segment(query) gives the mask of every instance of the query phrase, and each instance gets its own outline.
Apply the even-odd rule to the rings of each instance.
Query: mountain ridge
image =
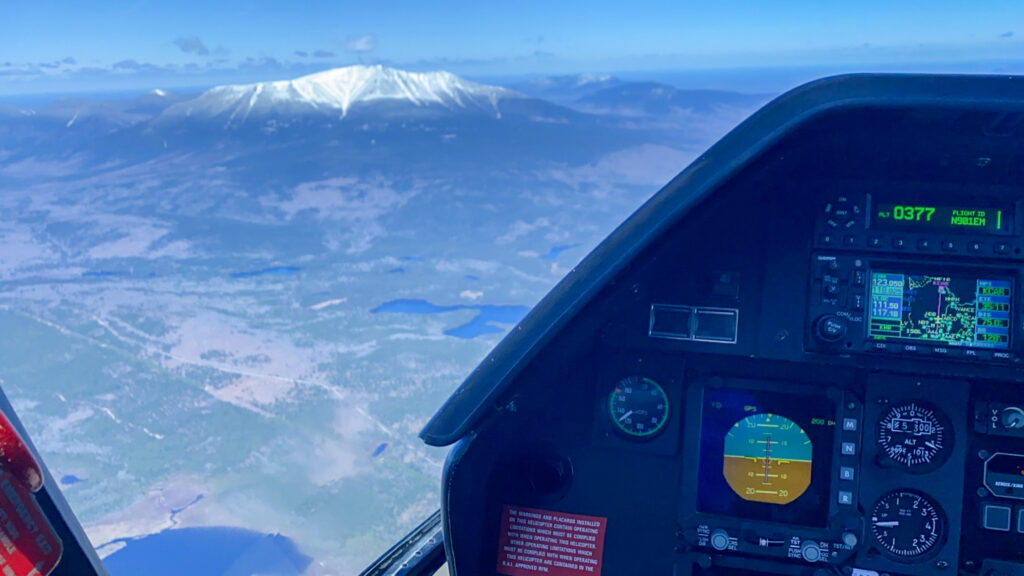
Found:
[[[527,97],[506,88],[475,83],[445,71],[423,72],[408,72],[379,65],[367,66],[358,65],[332,69],[289,80],[218,86],[204,92],[195,98],[169,107],[163,115],[170,117],[226,117],[229,125],[244,122],[248,117],[276,114],[315,113],[334,115],[342,119],[353,113],[356,108],[380,104],[417,109],[435,108],[451,111],[467,111],[500,115],[499,102],[509,99],[523,99]]]

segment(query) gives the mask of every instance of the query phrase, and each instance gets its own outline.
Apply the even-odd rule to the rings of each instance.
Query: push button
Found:
[[[1010,507],[997,505],[985,505],[983,509],[983,515],[982,524],[985,529],[996,531],[1009,532],[1011,527],[1011,515],[1012,511]]]
[[[853,505],[853,493],[850,491],[839,491],[837,496],[837,500],[840,505]]]
[[[1007,254],[1010,252],[1010,248],[1009,243],[1002,242],[994,244],[993,249],[994,253],[1001,255]]]
[[[958,250],[958,245],[957,241],[953,240],[943,240],[941,244],[941,250],[945,252],[954,252]]]
[[[820,239],[820,243],[827,246],[836,244],[836,240],[834,235],[826,233],[821,235]]]
[[[893,238],[892,243],[892,247],[895,249],[902,249],[906,248],[906,240],[903,238]]]
[[[856,443],[852,442],[842,442],[841,447],[841,451],[842,455],[856,455],[857,450],[856,449]]]
[[[840,467],[840,480],[851,481],[855,480],[855,469],[852,467]]]
[[[932,242],[928,239],[919,239],[917,243],[917,248],[920,250],[932,250]]]
[[[964,349],[963,352],[963,356],[968,359],[977,360],[990,360],[992,357],[992,353],[986,350]]]
[[[857,431],[858,427],[858,422],[856,418],[843,418],[843,431]]]
[[[1017,529],[1018,533],[1024,534],[1024,507],[1018,508]]]
[[[983,252],[983,244],[978,241],[972,241],[967,244],[969,252],[977,254]]]
[[[887,343],[874,341],[870,341],[864,344],[865,351],[874,352],[887,352],[891,351],[891,346]]]
[[[882,237],[876,236],[871,236],[868,240],[868,248],[881,248],[883,245],[883,241]]]
[[[843,240],[844,246],[848,247],[852,247],[856,246],[856,237],[851,235],[846,235]]]
[[[691,323],[692,311],[691,307],[659,304],[652,304],[650,314],[649,337],[682,340],[689,340],[691,336]]]
[[[729,343],[737,342],[738,320],[738,311],[734,309],[704,308],[696,308],[696,315],[695,328],[693,334],[693,339],[699,341]]]

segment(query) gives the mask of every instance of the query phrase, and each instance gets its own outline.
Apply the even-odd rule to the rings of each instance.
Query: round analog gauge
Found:
[[[669,413],[669,401],[664,389],[654,380],[638,376],[630,376],[618,382],[609,397],[610,415],[617,429],[631,438],[649,438],[660,432],[668,421]]]
[[[813,446],[805,431],[793,421],[786,417],[770,413],[758,413],[747,416],[735,423],[725,437],[723,465],[723,474],[731,489],[744,500],[784,505],[800,497],[810,486],[811,481]]]
[[[882,549],[898,559],[909,561],[917,560],[936,549],[943,537],[944,523],[939,507],[930,498],[919,492],[911,490],[897,490],[885,494],[873,507],[871,517],[871,530],[875,540]]]
[[[877,443],[879,451],[883,458],[909,471],[919,473],[931,471],[942,465],[950,455],[953,443],[952,430],[949,420],[939,411],[919,402],[906,402],[889,408],[879,421],[877,433]]]

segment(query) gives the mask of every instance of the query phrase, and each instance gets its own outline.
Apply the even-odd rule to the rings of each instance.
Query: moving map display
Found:
[[[926,343],[937,345],[1005,350],[1010,347],[1012,282],[1007,279],[991,279],[968,276],[936,275],[882,271],[872,271],[871,278],[869,336],[874,341],[902,341]]]

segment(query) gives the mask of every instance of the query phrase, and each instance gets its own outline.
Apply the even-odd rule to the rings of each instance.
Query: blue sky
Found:
[[[783,0],[653,1],[624,2],[455,0],[443,1],[403,0],[364,2],[295,2],[247,0],[152,2],[5,0],[0,7],[0,93],[82,91],[206,85],[283,78],[350,63],[382,63],[410,69],[446,69],[477,78],[562,73],[777,67],[816,67],[861,69],[955,63],[1024,61],[1024,1],[994,0],[978,3],[961,0],[821,2]]]

